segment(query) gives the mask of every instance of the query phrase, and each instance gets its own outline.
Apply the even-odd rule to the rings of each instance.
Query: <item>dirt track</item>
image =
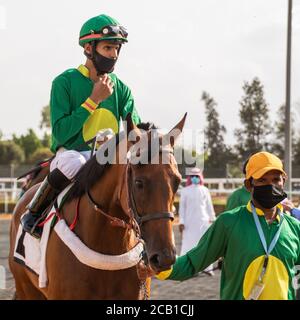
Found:
[[[206,300],[219,299],[219,291],[220,271],[217,270],[214,277],[212,277],[202,274],[184,282],[164,281],[160,281],[153,278],[151,290],[151,299],[156,300],[166,299],[167,300]],[[8,268],[7,258],[9,247],[9,228],[10,220],[6,219],[0,219],[0,266],[4,266],[6,273],[6,289],[0,289],[0,300],[12,298],[14,291],[14,283],[13,278]],[[178,230],[178,226],[174,224],[174,229],[177,252],[179,252],[181,242]]]

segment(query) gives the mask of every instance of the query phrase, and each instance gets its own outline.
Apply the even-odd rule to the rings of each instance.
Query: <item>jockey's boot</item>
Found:
[[[27,209],[28,209],[21,219],[21,223],[24,231],[29,233],[36,238],[40,239],[42,232],[42,227],[37,226],[41,221],[41,217],[44,212],[50,205],[55,199],[62,190],[70,184],[70,180],[58,169],[51,171],[41,184],[28,206]]]

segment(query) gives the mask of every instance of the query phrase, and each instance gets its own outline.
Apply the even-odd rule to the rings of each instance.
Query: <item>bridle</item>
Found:
[[[93,207],[94,210],[100,213],[105,217],[110,220],[112,226],[116,226],[119,227],[132,229],[136,230],[138,236],[141,237],[140,227],[147,222],[154,220],[167,219],[174,220],[174,216],[173,212],[169,211],[163,212],[158,212],[148,213],[144,215],[138,212],[131,182],[131,173],[132,167],[131,169],[132,164],[128,161],[125,171],[125,177],[127,178],[125,182],[127,185],[127,189],[128,209],[126,213],[129,218],[129,222],[126,222],[125,220],[112,216],[101,209],[101,205],[98,204],[92,197],[87,187],[86,189],[86,193],[88,197],[89,201]]]
[[[128,206],[131,218],[132,216],[140,227],[145,223],[149,221],[156,220],[165,219],[169,219],[172,221],[174,220],[174,216],[173,212],[168,211],[164,212],[156,212],[145,214],[146,215],[139,214],[137,209],[136,202],[134,197],[133,188],[131,184],[131,165],[129,162],[126,169],[127,170],[128,196]]]
[[[125,220],[112,216],[101,209],[101,205],[96,202],[91,195],[89,190],[86,186],[86,193],[90,203],[95,211],[100,213],[110,221],[111,226],[116,227],[120,227],[128,230],[132,229],[135,231],[136,237],[138,241],[144,243],[141,233],[141,226],[149,221],[165,219],[169,219],[172,221],[174,220],[174,216],[173,212],[169,211],[163,212],[156,212],[144,214],[138,212],[134,195],[132,184],[132,165],[128,159],[124,173],[124,177],[123,179],[126,186],[127,194],[127,202],[128,200],[126,213],[129,218],[129,222],[126,222]],[[149,299],[145,281],[141,281],[141,289],[144,293],[144,298],[145,300]],[[147,266],[148,263],[148,258],[145,248],[141,255],[142,259]],[[166,151],[159,147],[159,153]],[[120,136],[117,136],[117,145],[120,140]],[[169,148],[168,152],[173,155],[173,148],[171,151]]]

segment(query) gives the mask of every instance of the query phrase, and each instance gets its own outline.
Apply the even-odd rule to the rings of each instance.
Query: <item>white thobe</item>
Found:
[[[211,222],[215,220],[215,212],[212,203],[211,197],[209,191],[205,186],[197,185],[193,184],[189,186],[182,189],[180,197],[179,212],[179,223],[184,225],[184,229],[182,235],[182,243],[180,256],[184,254],[195,246],[196,246],[200,239],[209,227]],[[206,271],[211,270],[211,268],[207,268]]]

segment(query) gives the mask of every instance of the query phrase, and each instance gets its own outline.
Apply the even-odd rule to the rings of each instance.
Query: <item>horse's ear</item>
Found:
[[[136,128],[136,126],[132,120],[132,116],[131,113],[128,113],[125,119],[126,123],[126,128],[125,130],[127,135],[127,137],[129,133]]]
[[[134,131],[138,137],[140,135],[140,131],[138,127],[135,124],[132,119],[132,117],[131,113],[128,113],[125,119],[125,126],[124,128],[126,133],[127,139],[130,133],[130,132]]]
[[[185,122],[187,114],[186,112],[183,117],[172,130],[168,131],[170,132],[164,136],[165,141],[170,141],[170,145],[173,147],[174,147],[176,140],[182,132]]]

